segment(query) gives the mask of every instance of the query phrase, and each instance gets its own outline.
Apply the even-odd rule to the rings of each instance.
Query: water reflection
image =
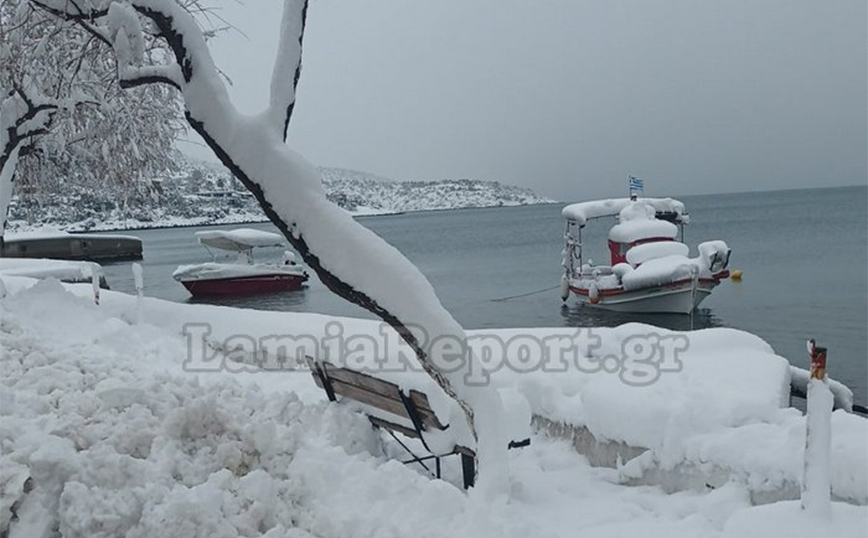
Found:
[[[192,304],[203,304],[272,311],[289,311],[298,310],[307,303],[307,297],[305,293],[308,285],[303,285],[299,290],[239,296],[216,296],[188,297],[186,302]]]
[[[613,327],[632,322],[641,323],[678,331],[686,331],[725,326],[723,321],[707,308],[695,310],[692,315],[634,313],[614,312],[588,306],[582,303],[562,304],[561,313],[565,325],[579,327]]]

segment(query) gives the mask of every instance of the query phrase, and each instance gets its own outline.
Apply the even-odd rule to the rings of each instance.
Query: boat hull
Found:
[[[194,297],[205,296],[229,296],[248,295],[296,290],[300,288],[307,279],[306,275],[273,274],[275,275],[261,275],[216,279],[182,280],[181,282]]]
[[[633,290],[616,289],[599,291],[596,298],[596,302],[592,301],[589,290],[570,284],[570,289],[576,296],[578,300],[592,307],[619,312],[646,313],[664,313],[689,314],[707,297],[711,294],[713,288],[719,284],[720,279],[700,279],[695,286],[692,280],[686,280]]]

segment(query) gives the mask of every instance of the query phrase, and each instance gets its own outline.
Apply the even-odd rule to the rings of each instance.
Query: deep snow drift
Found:
[[[518,372],[516,367],[534,359],[520,353],[488,372],[495,386],[519,392],[537,416],[588,429],[598,438],[651,449],[617,469],[593,467],[566,441],[536,433],[530,447],[509,452],[509,496],[488,502],[453,485],[460,483],[457,461],[448,461],[443,482],[396,461],[403,454],[348,406],[329,404],[306,372],[261,371],[275,348],[258,347],[268,335],[325,336],[330,323],[338,323],[346,335],[378,333],[376,321],[183,305],[145,298],[141,324],[136,324],[136,297],[103,291],[99,307],[93,303],[91,287],[4,276],[9,295],[2,300],[2,390],[0,394],[0,531],[14,537],[71,536],[191,537],[280,536],[611,536],[674,537],[808,536],[863,537],[868,523],[866,420],[838,411],[832,414],[832,488],[839,501],[833,502],[831,521],[806,517],[795,500],[752,507],[752,492],[800,480],[805,418],[784,406],[790,368],[759,339],[738,331],[717,329],[690,333],[689,348],[679,355],[681,369],[662,372],[649,384],[636,363],[617,372],[595,371],[593,360],[624,352],[623,343],[648,331],[648,326],[632,325],[598,331],[599,347],[588,339],[578,344],[584,370]],[[675,469],[686,463],[727,469],[729,479],[718,486],[666,493],[661,487],[624,485],[641,468]],[[468,332],[480,348],[494,335],[505,341],[574,335],[576,330],[561,328]],[[208,332],[195,333],[211,347],[190,350],[181,325],[207,322]],[[403,385],[433,385],[423,373],[392,373]],[[684,335],[658,330],[658,339]]]

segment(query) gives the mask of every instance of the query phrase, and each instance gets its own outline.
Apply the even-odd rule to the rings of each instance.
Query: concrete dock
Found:
[[[108,234],[70,234],[62,232],[47,234],[15,234],[4,238],[0,244],[0,257],[21,258],[41,258],[96,261],[113,261],[142,259],[142,240],[136,236]]]

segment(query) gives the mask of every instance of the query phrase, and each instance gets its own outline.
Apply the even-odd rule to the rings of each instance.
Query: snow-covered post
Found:
[[[86,277],[89,277],[92,287],[94,301],[97,306],[100,302],[100,281],[101,273],[100,266],[95,263],[89,263],[83,271],[87,273]]]
[[[507,484],[506,455],[508,440],[503,432],[503,405],[493,386],[468,383],[475,365],[462,327],[441,304],[430,283],[418,269],[397,250],[326,199],[319,170],[286,145],[286,134],[295,104],[296,88],[301,73],[301,52],[308,0],[285,0],[277,56],[272,75],[270,98],[262,113],[251,117],[236,110],[211,56],[197,21],[177,0],[131,0],[76,2],[65,0],[29,0],[47,12],[67,20],[84,21],[111,42],[118,62],[118,75],[121,87],[130,88],[159,82],[181,90],[187,121],[228,169],[253,194],[268,217],[322,281],[335,294],[370,311],[390,325],[414,351],[420,366],[465,412],[471,438],[459,441],[476,445],[479,473],[478,489],[493,494],[505,492]],[[168,63],[152,64],[140,54],[143,28],[139,16],[149,20],[148,32],[164,40],[173,55]],[[456,352],[455,341],[465,352]]]
[[[142,266],[138,263],[134,262],[131,267],[137,296],[136,305],[136,324],[140,324],[142,320],[143,283],[143,275]]]
[[[801,505],[803,509],[817,516],[827,518],[831,517],[831,484],[830,480],[831,450],[831,415],[833,407],[834,397],[827,385],[826,376],[826,348],[816,346],[814,339],[808,341],[808,351],[811,358],[811,378],[808,384],[806,414],[806,438],[801,499]]]

